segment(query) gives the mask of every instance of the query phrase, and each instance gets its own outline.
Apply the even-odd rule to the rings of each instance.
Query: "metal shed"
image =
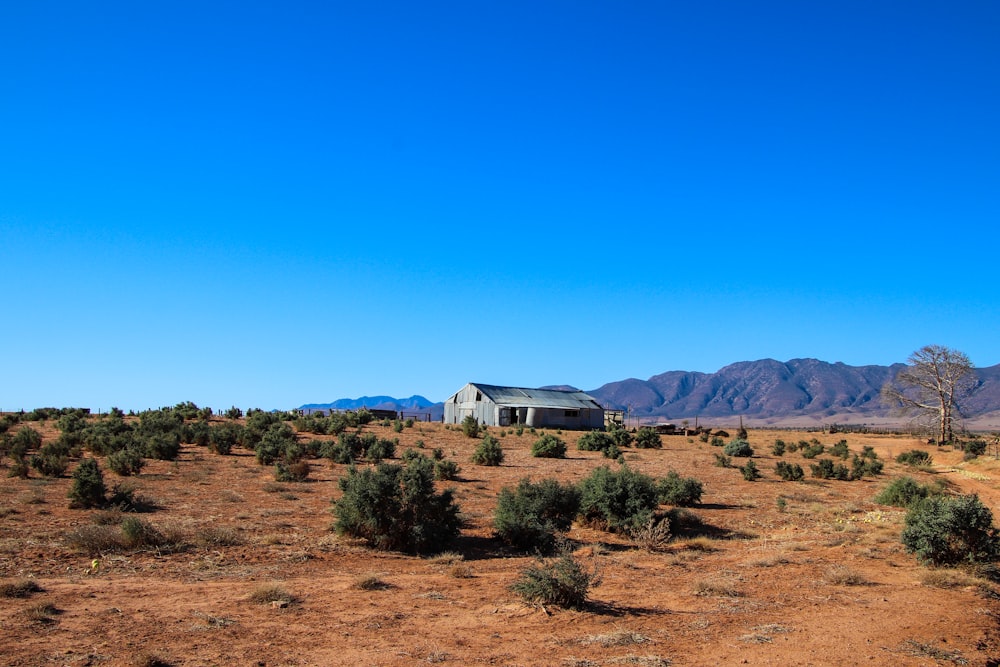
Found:
[[[470,382],[444,402],[444,423],[459,424],[470,414],[481,424],[496,426],[524,425],[531,427],[542,427],[587,430],[604,428],[604,409],[595,399],[584,392],[497,386]]]

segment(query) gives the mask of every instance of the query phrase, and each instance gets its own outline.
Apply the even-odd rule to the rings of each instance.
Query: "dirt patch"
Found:
[[[994,664],[1000,653],[1000,604],[993,584],[965,575],[931,577],[899,543],[903,511],[874,504],[872,498],[893,477],[907,473],[925,482],[941,478],[957,491],[976,491],[996,514],[1000,508],[1000,469],[993,461],[962,462],[962,455],[898,437],[753,430],[749,435],[763,479],[748,483],[737,469],[714,466],[717,447],[683,436],[663,436],[663,450],[624,450],[628,465],[659,478],[671,470],[704,482],[702,505],[692,509],[707,529],[646,551],[615,535],[575,525],[569,535],[577,557],[602,573],[586,610],[572,611],[525,605],[508,588],[535,558],[507,552],[492,537],[491,520],[498,492],[523,477],[579,481],[595,467],[610,464],[600,453],[575,450],[576,433],[560,433],[570,446],[567,460],[531,458],[535,434],[489,429],[501,441],[506,458],[503,467],[479,467],[469,462],[476,442],[440,424],[417,424],[398,433],[383,425],[366,427],[381,437],[399,437],[399,452],[422,441],[427,449],[438,448],[462,467],[454,486],[466,522],[461,537],[444,556],[421,557],[375,552],[331,533],[331,505],[347,467],[313,459],[308,483],[280,483],[244,449],[223,457],[196,446],[185,446],[177,462],[152,461],[131,483],[156,509],[139,516],[183,548],[145,548],[92,553],[73,536],[99,526],[102,511],[68,509],[69,478],[0,480],[0,583],[16,583],[25,596],[0,599],[3,663],[10,665],[410,665],[414,664],[571,665],[869,664],[874,665]],[[845,438],[854,452],[869,445],[886,461],[885,474],[875,480],[782,482],[775,474],[771,445],[778,436],[788,442],[816,438],[828,446]],[[930,449],[935,466],[915,472],[891,461],[895,454],[915,448]],[[810,469],[798,451],[781,457]],[[45,425],[46,440],[58,434]],[[108,484],[118,479],[105,468]]]

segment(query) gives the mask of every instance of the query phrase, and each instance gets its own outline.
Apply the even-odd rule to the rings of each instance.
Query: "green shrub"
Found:
[[[597,582],[594,575],[586,571],[568,554],[548,562],[541,562],[536,566],[529,567],[522,572],[521,578],[511,586],[511,590],[529,602],[572,609],[582,609],[586,604],[590,587]]]
[[[639,449],[657,449],[662,448],[662,441],[660,435],[656,432],[654,428],[648,427],[643,427],[638,429],[634,442],[634,446]]]
[[[326,443],[326,445],[321,451],[321,455],[330,459],[333,463],[344,464],[351,464],[356,460],[361,458],[364,452],[364,443],[360,434],[353,432],[340,432],[337,443]]]
[[[36,455],[31,457],[30,465],[42,475],[48,477],[61,477],[69,466],[69,455],[73,447],[61,437],[57,441],[48,443],[42,446]]]
[[[490,466],[500,466],[505,458],[499,440],[486,433],[472,454],[471,460],[475,465]]]
[[[204,421],[197,421],[192,423],[184,424],[181,430],[181,441],[187,444],[193,444],[206,447],[209,445],[212,428],[208,422]]]
[[[71,501],[71,507],[84,508],[93,508],[103,506],[105,502],[106,488],[104,483],[103,476],[96,459],[90,458],[84,458],[77,467],[72,476],[72,485],[68,495]]]
[[[336,532],[364,539],[374,548],[422,553],[431,550],[441,550],[458,535],[460,526],[459,510],[449,489],[436,494],[434,487],[434,463],[427,457],[418,454],[407,457],[405,466],[381,463],[374,468],[360,469],[352,466],[338,482],[343,496],[334,503],[335,525]]]
[[[616,472],[605,466],[594,469],[591,474],[580,483],[580,513],[587,522],[602,529],[614,532],[627,532],[632,529],[636,529],[648,523],[659,503],[657,484],[653,478],[633,470],[623,464]]]
[[[461,424],[462,431],[465,436],[471,438],[479,438],[480,426],[478,421],[473,415],[467,415],[463,420]]]
[[[846,440],[841,440],[829,449],[830,454],[845,460],[850,457],[850,451]]]
[[[812,442],[800,441],[799,448],[804,458],[811,459],[825,452],[824,446],[817,441]]]
[[[775,466],[775,473],[782,479],[786,481],[797,481],[803,479],[805,473],[799,464],[790,464],[784,461],[778,461]]]
[[[532,444],[531,451],[532,456],[542,458],[565,458],[566,450],[566,445],[563,440],[552,434],[544,434]]]
[[[856,455],[852,456],[852,465],[850,473],[851,479],[860,479],[864,477],[874,477],[882,473],[884,465],[879,459],[866,458]]]
[[[752,459],[747,461],[747,463],[739,468],[743,476],[746,481],[754,481],[760,478],[761,475]]]
[[[781,439],[776,439],[772,447],[772,454],[776,456],[783,456],[785,452],[786,447],[786,443]]]
[[[180,452],[180,438],[178,433],[150,433],[144,437],[144,452],[146,457],[153,459],[171,461],[176,460]]]
[[[905,517],[901,540],[908,552],[915,553],[922,562],[937,565],[975,564],[995,561],[1000,553],[1000,537],[992,524],[993,518],[990,509],[981,503],[976,494],[955,497],[933,496],[922,499],[911,506]]]
[[[730,457],[723,454],[714,453],[715,461],[714,465],[717,467],[728,468],[732,467],[732,462]]]
[[[442,459],[434,461],[434,479],[441,481],[448,481],[456,479],[461,468],[453,461],[448,459]]]
[[[238,424],[231,422],[226,422],[210,427],[208,446],[209,450],[220,455],[229,455],[234,447],[241,443],[243,439],[243,428]]]
[[[700,503],[703,492],[703,484],[695,478],[682,478],[676,471],[669,471],[666,477],[660,480],[657,485],[657,496],[660,503],[676,506],[690,506]]]
[[[927,451],[914,449],[910,451],[899,454],[896,458],[896,462],[911,466],[911,467],[930,466],[932,463],[932,457]]]
[[[798,442],[792,442],[786,443],[786,451],[793,453],[804,447],[809,445],[803,441]]]
[[[617,445],[616,441],[611,435],[606,432],[596,431],[591,431],[580,437],[577,442],[577,449],[583,451],[604,451],[612,447]]]
[[[128,516],[123,519],[120,526],[123,546],[127,548],[134,549],[146,547],[153,548],[163,546],[167,541],[163,534],[151,524],[135,516]]]
[[[967,441],[962,443],[962,449],[964,453],[964,460],[972,460],[984,454],[988,445],[984,440],[980,440]]]
[[[726,444],[723,451],[725,455],[735,457],[751,457],[754,455],[754,451],[747,440],[740,438],[736,438]]]
[[[711,436],[710,446],[720,447],[724,447],[726,443],[722,437],[718,436]]]
[[[131,447],[112,452],[107,458],[106,463],[111,470],[120,476],[126,476],[139,475],[146,462],[141,452]]]
[[[880,504],[906,508],[932,495],[930,486],[920,484],[907,475],[893,480],[874,498],[875,502]]]
[[[36,430],[29,426],[22,426],[13,436],[11,443],[12,451],[19,451],[22,456],[29,451],[39,449],[42,444],[42,435]]]
[[[281,422],[274,422],[268,426],[261,436],[255,447],[255,456],[258,463],[263,466],[270,466],[280,459],[295,458],[288,456],[290,449],[296,445],[297,441],[294,431],[289,425]],[[254,413],[258,414],[268,414],[266,413]]]
[[[568,530],[579,509],[580,491],[571,484],[563,484],[551,478],[535,483],[524,477],[515,489],[502,487],[494,514],[494,528],[496,536],[507,545],[522,550],[549,553],[556,545],[556,533]]]
[[[374,434],[369,434],[370,438],[362,441],[364,448],[364,455],[366,459],[375,463],[379,463],[383,460],[395,457],[398,439],[375,438]]]
[[[631,433],[627,430],[615,424],[611,424],[608,428],[607,433],[612,437],[619,448],[628,448],[632,443],[633,438]]]
[[[851,475],[849,470],[844,464],[834,464],[833,459],[820,459],[814,464],[810,464],[811,473],[814,478],[824,479],[847,480],[851,480]]]
[[[275,480],[279,482],[303,482],[307,480],[310,474],[311,470],[309,463],[303,460],[290,463],[283,461],[278,461],[275,465]]]

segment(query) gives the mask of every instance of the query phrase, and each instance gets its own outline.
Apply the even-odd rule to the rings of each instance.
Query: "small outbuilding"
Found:
[[[521,425],[532,427],[561,428],[579,430],[602,429],[605,425],[604,409],[595,399],[584,392],[547,389],[535,389],[499,386],[475,383],[469,383],[444,402],[444,423],[459,424],[468,416],[472,416],[481,424],[492,426],[508,426]]]

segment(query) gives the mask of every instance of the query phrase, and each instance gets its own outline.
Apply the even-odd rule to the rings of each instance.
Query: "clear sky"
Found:
[[[0,409],[75,406],[140,410],[190,400],[202,406],[283,408],[375,393],[442,400],[469,381],[528,386],[571,384],[583,389],[672,370],[713,372],[736,361],[809,357],[855,365],[896,363],[927,343],[963,350],[978,367],[1000,363],[1000,2],[982,1],[686,2],[456,0],[452,2],[32,2],[0,3],[0,283],[4,300]]]

